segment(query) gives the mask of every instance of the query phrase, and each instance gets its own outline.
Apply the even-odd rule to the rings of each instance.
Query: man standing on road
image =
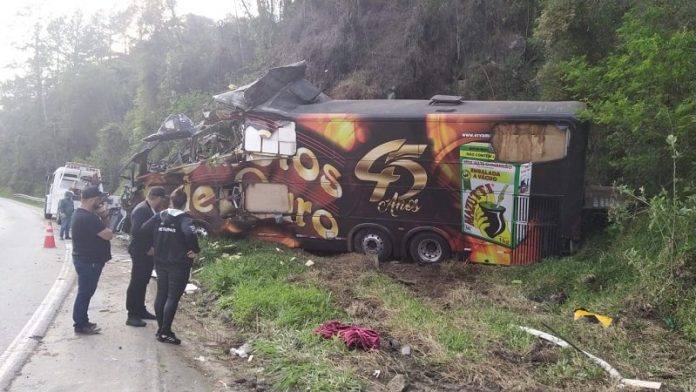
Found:
[[[128,313],[126,325],[137,327],[143,327],[147,324],[142,319],[156,320],[156,316],[148,311],[145,306],[146,289],[153,271],[153,256],[147,253],[149,249],[142,249],[137,246],[139,242],[139,232],[143,224],[158,212],[167,207],[168,199],[165,189],[159,186],[150,188],[147,199],[135,206],[131,213],[131,242],[128,249],[132,259],[131,277],[126,296],[126,306]]]
[[[74,330],[76,334],[97,334],[101,331],[96,324],[89,321],[88,312],[89,303],[96,290],[101,273],[105,263],[111,259],[111,252],[110,241],[114,234],[104,223],[109,215],[103,200],[106,196],[95,185],[83,189],[80,207],[74,212],[72,221],[73,243],[72,257],[78,279],[78,287],[73,309]]]
[[[192,218],[184,210],[187,200],[187,196],[182,187],[178,187],[171,195],[171,208],[157,214],[142,226],[141,230],[145,246],[154,248],[154,258],[157,275],[157,293],[155,303],[155,310],[158,323],[157,340],[164,343],[180,344],[181,340],[176,337],[171,328],[178,304],[188,282],[193,261],[195,257],[200,251]]]
[[[70,230],[72,215],[74,211],[74,204],[72,198],[74,194],[70,191],[66,191],[63,199],[59,201],[57,212],[59,217],[61,227],[60,228],[60,239],[70,239]]]

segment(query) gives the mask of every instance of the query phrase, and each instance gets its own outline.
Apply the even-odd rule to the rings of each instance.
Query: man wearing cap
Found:
[[[128,313],[126,325],[143,328],[146,324],[142,319],[156,320],[155,315],[147,311],[145,304],[146,289],[153,270],[153,256],[147,254],[149,249],[143,249],[139,245],[139,232],[143,224],[158,212],[167,207],[168,199],[165,189],[159,186],[155,186],[150,188],[147,198],[133,208],[131,215],[131,242],[128,249],[132,259],[131,277],[126,296],[126,306]]]
[[[96,290],[102,270],[106,262],[111,259],[111,252],[110,241],[114,234],[104,223],[108,216],[108,211],[104,204],[104,199],[107,195],[101,192],[97,186],[91,186],[82,190],[80,207],[74,213],[72,218],[73,260],[78,279],[78,288],[73,308],[74,330],[76,334],[84,334],[88,335],[97,334],[101,331],[95,323],[89,322],[88,311],[89,303]]]

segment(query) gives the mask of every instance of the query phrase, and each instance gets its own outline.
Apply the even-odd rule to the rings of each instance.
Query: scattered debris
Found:
[[[243,345],[238,348],[231,348],[230,350],[230,354],[233,354],[238,356],[241,358],[247,358],[249,355],[249,351],[251,350],[251,346],[247,343],[244,343]]]
[[[309,260],[304,264],[308,267],[310,267],[314,265],[314,262],[311,260]]]
[[[538,295],[540,294],[532,294],[527,297],[530,301],[541,303],[545,303],[557,305],[560,305],[566,302],[568,295],[564,292],[555,292],[557,293],[544,294]]]
[[[375,378],[379,378],[381,374],[381,370],[377,369],[375,371],[374,369],[373,376]]]
[[[629,386],[653,389],[657,390],[661,388],[661,382],[655,382],[623,378],[619,372],[607,362],[583,350],[563,339],[536,329],[520,326],[521,329],[531,334],[551,342],[561,347],[565,348],[570,346],[582,353],[600,366],[614,379],[618,380],[620,386]],[[551,328],[545,325],[545,327],[551,330]]]
[[[512,282],[510,283],[515,284],[521,284],[524,282],[521,280],[512,280]]]
[[[341,338],[348,348],[359,348],[367,350],[380,348],[380,337],[378,333],[373,330],[353,325],[343,324],[336,320],[331,320],[317,327],[314,332],[326,339],[329,339],[336,335],[337,335]]]
[[[590,322],[597,323],[601,323],[604,328],[608,328],[613,322],[613,318],[608,316],[589,311],[583,308],[579,308],[574,311],[574,320],[576,321],[579,319],[583,318]]]
[[[411,346],[409,345],[406,345],[402,346],[400,351],[402,356],[410,356],[411,354]]]
[[[405,391],[408,386],[408,381],[404,375],[399,374],[392,378],[387,385],[386,388],[389,392],[401,392]]]
[[[228,323],[232,321],[232,318],[230,312],[222,312],[220,315],[220,317],[223,322]]]
[[[191,272],[193,273],[190,274],[194,275],[198,273],[204,269],[202,266],[201,268],[199,268]],[[202,258],[198,260],[203,260],[203,258]]]
[[[669,331],[674,331],[676,328],[676,322],[670,317],[668,317],[663,319],[664,322],[666,327]]]
[[[247,360],[247,362],[251,362],[254,357],[253,355],[250,355]]]
[[[290,260],[291,262],[297,259],[294,255]]]
[[[200,362],[206,362],[206,358],[204,356],[200,356],[196,358],[194,359]]]
[[[194,284],[189,283],[186,285],[185,292],[185,293],[190,294],[194,292],[199,290],[199,287]]]

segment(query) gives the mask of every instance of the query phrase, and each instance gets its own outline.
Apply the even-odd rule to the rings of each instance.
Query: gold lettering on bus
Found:
[[[284,171],[290,170],[289,169],[289,163],[287,158],[283,158],[279,159],[279,167]]]
[[[398,193],[395,193],[390,200],[383,200],[378,203],[377,208],[379,212],[384,213],[388,212],[393,217],[398,217],[397,212],[409,212],[414,213],[419,211],[420,207],[418,204],[419,200],[417,199],[402,200],[398,197]]]
[[[305,201],[302,197],[297,197],[297,209],[295,215],[295,221],[296,225],[303,228],[306,224],[304,216],[306,214],[308,215],[312,213],[312,201]]]
[[[338,180],[341,178],[341,174],[339,170],[329,164],[325,164],[323,168],[323,174],[320,179],[322,189],[329,195],[337,199],[342,196],[342,189]]]
[[[214,207],[214,204],[216,200],[214,191],[211,186],[203,185],[205,186],[198,186],[193,193],[191,197],[191,203],[194,209],[202,213],[207,213],[213,211]]]
[[[260,170],[256,168],[251,167],[247,167],[239,171],[235,176],[235,182],[241,182],[245,176],[245,175],[250,174],[252,174],[258,177],[258,179],[262,182],[268,182],[268,181],[264,173]]]
[[[333,238],[337,235],[338,231],[338,224],[335,218],[327,211],[323,209],[318,209],[312,216],[312,221],[314,229],[322,238]],[[329,227],[326,227],[322,221],[329,223]],[[322,220],[322,217],[326,219]],[[330,231],[331,235],[328,235]]]
[[[398,216],[397,212],[409,212],[414,213],[419,211],[418,199],[412,199],[425,188],[428,179],[427,172],[417,161],[427,148],[427,144],[405,144],[407,139],[396,139],[376,147],[366,154],[356,165],[355,174],[358,179],[376,183],[370,198],[370,202],[377,202],[377,208],[380,213],[388,213],[394,217]],[[393,183],[399,180],[401,176],[395,173],[397,167],[403,168],[413,176],[413,182],[408,191],[402,195],[395,191],[390,199],[384,200],[388,187]],[[374,163],[383,161],[386,165],[379,173],[371,172]]]
[[[297,153],[293,159],[293,165],[300,177],[307,181],[314,181],[318,177],[319,171],[319,163],[317,158],[315,154],[310,150],[306,148],[302,147],[297,149]],[[310,167],[304,166],[303,159],[304,156],[309,161]]]

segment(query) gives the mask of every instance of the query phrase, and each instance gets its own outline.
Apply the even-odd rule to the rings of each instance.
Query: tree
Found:
[[[671,151],[664,141],[671,134],[677,137],[679,151],[683,154],[679,161],[677,177],[691,179],[696,166],[696,63],[696,32],[692,27],[693,20],[683,15],[693,15],[696,5],[685,0],[679,8],[672,2],[636,2],[626,14],[618,31],[618,43],[616,49],[595,64],[585,55],[560,64],[566,89],[574,98],[588,102],[587,118],[597,125],[593,129],[603,140],[605,154],[593,156],[598,166],[604,167],[603,178],[608,179],[617,178],[630,185],[637,187],[644,186],[649,193],[655,193],[662,187],[670,185],[672,180]]]

